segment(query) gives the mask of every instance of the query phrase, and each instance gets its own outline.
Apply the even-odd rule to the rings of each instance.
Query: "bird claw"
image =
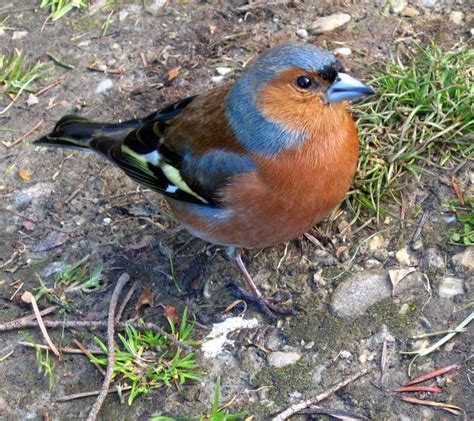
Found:
[[[277,304],[280,301],[274,297],[266,298],[262,296],[257,296],[251,292],[245,290],[236,285],[230,285],[235,289],[237,297],[254,303],[255,303],[263,314],[270,319],[273,320],[275,319],[275,314],[284,315],[294,315],[298,313],[293,309],[284,307]]]

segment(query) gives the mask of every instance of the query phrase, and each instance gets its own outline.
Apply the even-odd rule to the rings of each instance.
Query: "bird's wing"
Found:
[[[227,185],[233,176],[255,170],[255,165],[235,140],[226,122],[224,101],[227,90],[222,88],[197,97],[186,98],[144,118],[139,126],[128,133],[121,143],[107,136],[97,136],[92,139],[90,147],[102,153],[124,170],[130,177],[141,184],[176,200],[218,207],[220,206],[220,190]]]

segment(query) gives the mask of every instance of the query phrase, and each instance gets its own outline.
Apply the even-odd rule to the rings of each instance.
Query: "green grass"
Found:
[[[470,246],[474,246],[474,201],[469,201],[462,207],[457,200],[452,200],[447,205],[451,211],[455,213],[457,221],[457,227],[449,229],[449,234],[450,238],[449,243],[455,245]]]
[[[203,373],[199,371],[194,353],[185,353],[164,337],[149,330],[139,331],[132,326],[128,326],[124,335],[119,334],[120,344],[115,351],[116,359],[114,370],[114,379],[117,383],[130,385],[131,389],[127,401],[130,406],[138,396],[147,394],[153,389],[165,386],[170,387],[174,386],[178,387],[188,381],[200,381]],[[181,341],[194,346],[197,342],[189,338],[195,325],[188,322],[188,312],[184,310],[179,327],[175,326],[172,320],[168,319],[172,335]],[[103,366],[107,366],[107,357],[99,357],[93,355],[90,360]],[[108,349],[100,339],[96,338],[97,344],[108,354]]]
[[[27,59],[26,54],[21,50],[15,49],[7,55],[0,55],[0,90],[8,94],[17,94],[20,92],[28,92],[33,93],[36,91],[35,87],[31,85],[34,81],[39,79],[45,75],[47,71],[44,67],[43,63],[39,62],[33,64]]]
[[[220,377],[217,377],[215,386],[214,391],[214,396],[212,406],[208,415],[202,415],[195,419],[199,421],[221,421],[244,420],[246,416],[245,412],[234,413],[230,413],[229,408],[233,402],[232,400],[228,403],[221,406],[220,402],[221,398],[221,384]],[[183,418],[176,418],[165,416],[153,416],[147,421],[176,421],[179,419],[185,419]]]
[[[100,281],[102,276],[103,266],[102,262],[98,263],[92,270],[89,263],[90,256],[88,255],[73,264],[64,263],[63,269],[55,276],[53,287],[48,287],[40,276],[37,275],[40,285],[36,292],[35,297],[37,301],[42,297],[45,296],[51,301],[64,305],[67,303],[67,294],[78,291],[87,293],[95,290],[101,287]]]
[[[36,357],[38,365],[38,372],[43,374],[43,375],[48,377],[49,390],[52,390],[53,384],[53,375],[54,363],[50,359],[49,350],[44,350],[38,346],[35,345],[36,353]]]
[[[473,157],[473,132],[474,124],[473,111],[474,85],[472,81],[474,51],[466,46],[459,46],[447,51],[434,45],[424,48],[415,43],[410,53],[392,60],[383,68],[373,68],[370,73],[373,78],[371,84],[377,91],[375,98],[354,106],[361,138],[361,155],[353,192],[348,198],[349,205],[358,216],[366,208],[376,211],[377,219],[388,211],[382,206],[388,202],[399,203],[401,196],[399,182],[408,174],[415,176],[436,168],[451,169]]]
[[[42,0],[39,7],[47,9],[50,11],[50,16],[52,21],[56,21],[60,19],[75,9],[87,9],[89,3],[88,0]]]

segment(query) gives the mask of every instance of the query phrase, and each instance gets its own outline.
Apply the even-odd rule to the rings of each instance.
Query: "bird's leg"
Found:
[[[231,250],[231,253],[234,254],[234,260],[238,267],[245,281],[251,292],[247,292],[237,287],[241,297],[249,301],[257,303],[261,311],[270,318],[273,318],[273,313],[286,315],[295,314],[294,310],[282,307],[275,304],[276,300],[264,298],[262,294],[254,282],[247,270],[245,265],[242,260],[240,250]]]

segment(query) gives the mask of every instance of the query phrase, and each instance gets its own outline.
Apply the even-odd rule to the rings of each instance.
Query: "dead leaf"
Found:
[[[171,319],[176,326],[178,324],[180,319],[179,315],[178,315],[175,307],[171,305],[167,305],[164,310],[164,313],[165,317]]]
[[[459,181],[453,176],[452,175],[451,180],[452,184],[455,191],[456,196],[461,206],[463,206],[466,204],[465,203],[461,187]]]
[[[172,69],[168,72],[168,81],[170,81],[176,78],[179,74],[181,67],[182,66],[179,66]]]
[[[46,251],[59,246],[65,243],[69,238],[67,234],[62,232],[56,231],[52,231],[38,243],[32,246],[32,252],[39,252]]]
[[[27,170],[19,170],[18,174],[22,181],[26,182],[30,181],[31,177],[31,173]]]
[[[135,307],[136,311],[138,312],[141,308],[142,307],[146,305],[152,307],[154,306],[154,296],[152,291],[150,287],[145,287],[139,298],[137,305]]]

